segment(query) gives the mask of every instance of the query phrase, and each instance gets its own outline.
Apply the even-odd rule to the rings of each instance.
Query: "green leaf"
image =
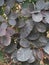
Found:
[[[4,60],[4,56],[2,55],[4,55],[2,51],[0,51],[0,62],[3,62]]]
[[[25,0],[23,4],[22,2],[22,8],[27,8],[27,7],[29,3],[34,3],[32,2],[36,3],[37,0],[26,0],[26,2]]]
[[[22,8],[27,8],[29,1],[30,0],[26,0],[23,4],[22,2]]]
[[[0,15],[3,15],[4,11],[4,10],[1,6],[0,8]]]
[[[27,8],[28,4],[28,2],[24,2],[22,5],[23,8]]]
[[[37,0],[30,0],[35,3]]]

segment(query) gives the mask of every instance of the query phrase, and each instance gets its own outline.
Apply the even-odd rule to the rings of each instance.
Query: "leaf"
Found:
[[[38,14],[32,14],[32,17],[33,21],[38,22],[42,21],[43,17],[41,13],[36,13]]]
[[[10,7],[8,6],[6,6],[5,10],[5,14],[7,14],[7,16],[10,12]]]
[[[48,23],[49,25],[49,14],[47,15],[46,15],[45,19],[46,23]]]
[[[8,24],[5,22],[4,21],[1,25],[1,28],[6,29],[7,29]]]
[[[31,55],[28,61],[28,63],[32,63],[35,62],[35,58],[33,54],[33,51],[31,51]]]
[[[29,47],[30,46],[30,42],[26,39],[21,39],[20,41],[20,45],[23,47]]]
[[[4,17],[3,16],[2,17],[0,13],[0,22],[3,22],[4,21]]]
[[[6,30],[0,27],[0,36],[2,36],[6,35]]]
[[[39,38],[40,34],[40,33],[33,30],[29,35],[28,38],[30,40],[35,40]]]
[[[3,62],[4,60],[3,53],[4,52],[0,51],[0,62]]]
[[[24,38],[28,36],[32,30],[34,26],[34,24],[32,20],[30,19],[26,21],[25,20],[26,24],[20,31],[20,38]]]
[[[10,45],[11,41],[11,37],[8,35],[3,36],[1,37],[1,41],[0,41],[2,45],[6,46]]]
[[[10,54],[11,53],[16,49],[17,45],[18,44],[13,44],[12,42],[9,46],[5,47],[5,51],[4,49],[5,52]]]
[[[7,6],[10,6],[8,7],[13,8],[14,4],[15,4],[15,0],[7,0],[6,2]]]
[[[0,0],[0,6],[3,6],[4,2],[4,0]]]
[[[18,23],[18,27],[21,28],[25,26],[25,20],[23,18],[19,20]]]
[[[28,2],[24,2],[23,4],[22,2],[22,7],[25,8],[27,8],[28,4]]]
[[[11,36],[15,34],[15,30],[13,28],[9,27],[7,29],[7,35]]]
[[[45,24],[41,23],[38,23],[36,27],[38,31],[39,32],[43,33],[46,32],[46,28]]]
[[[31,52],[30,48],[20,48],[17,52],[17,60],[23,62],[27,61],[30,57],[31,56]]]
[[[1,6],[0,8],[0,15],[3,15],[4,11],[4,10]]]
[[[36,8],[39,10],[43,10],[45,6],[45,4],[44,0],[37,0],[36,4]]]
[[[16,21],[14,19],[10,19],[9,22],[10,25],[15,26],[16,25]]]
[[[43,49],[48,55],[49,53],[49,42]]]
[[[30,0],[35,3],[36,3],[37,0]]]

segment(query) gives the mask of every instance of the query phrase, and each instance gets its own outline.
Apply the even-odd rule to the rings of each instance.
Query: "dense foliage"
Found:
[[[15,63],[17,65],[21,64],[22,65],[44,65],[48,64],[49,65],[49,61],[48,63],[49,59],[49,1],[47,0],[0,0],[0,59],[2,62],[6,62],[9,63],[12,59],[12,63]],[[4,59],[6,55],[6,59],[4,61]]]

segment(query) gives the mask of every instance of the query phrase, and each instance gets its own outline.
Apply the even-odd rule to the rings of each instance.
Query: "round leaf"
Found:
[[[4,0],[0,0],[0,6],[3,6],[4,2]]]
[[[20,31],[20,38],[24,38],[28,36],[32,30],[34,26],[34,24],[32,20],[28,20],[27,19],[26,24]]]
[[[8,23],[13,26],[17,25],[16,24],[16,21],[14,19],[10,19]]]
[[[17,59],[18,61],[22,61],[22,62],[26,61],[30,58],[31,54],[31,50],[28,48],[20,48],[17,52]]]
[[[38,23],[36,27],[38,31],[42,33],[46,32],[46,28],[45,24],[41,23]]]
[[[1,44],[5,46],[6,46],[10,45],[11,41],[11,37],[7,35],[2,37],[1,38]]]
[[[33,21],[38,22],[42,21],[43,17],[41,13],[36,13],[38,14],[32,14],[32,17]]]
[[[20,45],[23,47],[29,47],[30,46],[30,42],[26,39],[20,39]]]

